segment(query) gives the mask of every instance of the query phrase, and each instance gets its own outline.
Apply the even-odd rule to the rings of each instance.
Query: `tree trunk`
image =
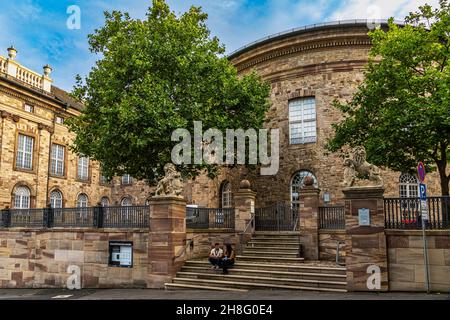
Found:
[[[442,196],[449,196],[449,182],[450,174],[448,177],[446,172],[447,162],[447,148],[448,146],[443,143],[442,142],[440,146],[441,160],[436,161],[437,166],[440,178],[441,192]]]

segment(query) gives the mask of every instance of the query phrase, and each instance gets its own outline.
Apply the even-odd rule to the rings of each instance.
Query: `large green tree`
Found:
[[[178,128],[186,128],[193,134],[193,121],[203,121],[203,129],[216,128],[224,132],[226,128],[235,129],[261,128],[264,120],[264,115],[268,107],[269,84],[264,83],[254,72],[239,78],[236,70],[224,54],[225,48],[216,37],[212,37],[206,25],[207,15],[197,7],[192,7],[186,12],[177,16],[163,0],[154,0],[143,20],[132,19],[126,12],[105,12],[105,25],[89,36],[90,51],[101,56],[84,81],[79,76],[73,94],[84,102],[85,107],[80,116],[68,120],[69,127],[76,135],[73,147],[75,151],[99,161],[104,175],[110,177],[127,173],[137,178],[153,181],[161,175],[164,164],[171,161],[171,151],[176,142],[171,142],[171,133]],[[214,173],[215,165],[180,165],[179,170],[188,175],[194,176],[204,168]]]
[[[345,119],[335,126],[335,134],[328,144],[330,151],[336,151],[347,145],[352,146],[362,145],[366,147],[368,160],[377,165],[384,166],[397,171],[414,173],[418,162],[423,160],[428,170],[435,170],[439,172],[442,195],[449,195],[449,177],[447,173],[447,166],[449,161],[450,121],[450,7],[447,1],[440,1],[440,8],[435,9],[428,5],[420,6],[418,12],[412,13],[406,18],[404,26],[398,26],[390,19],[388,30],[378,29],[369,33],[373,44],[364,80],[351,100],[344,103],[335,101],[335,106],[343,112]]]

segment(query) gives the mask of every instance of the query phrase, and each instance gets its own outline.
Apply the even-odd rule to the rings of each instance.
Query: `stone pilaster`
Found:
[[[150,201],[150,223],[148,253],[148,262],[149,260],[147,288],[163,288],[165,282],[170,282],[179,270],[184,262],[181,258],[175,261],[176,256],[186,244],[186,224],[185,220],[186,212],[186,202],[183,198],[175,197],[153,197]]]
[[[319,260],[319,223],[318,219],[319,203],[319,198],[320,190],[311,185],[304,187],[301,191],[301,195],[304,204],[302,208],[300,208],[300,227],[301,241],[303,248],[303,257],[307,260]]]
[[[250,221],[255,209],[255,202],[256,192],[251,190],[249,185],[243,185],[248,188],[240,188],[238,192],[234,195],[235,217],[235,232],[243,232]],[[247,230],[249,233],[253,232],[253,230]]]
[[[388,291],[387,253],[384,223],[384,204],[383,197],[384,189],[381,187],[351,187],[343,190],[345,197],[345,215],[346,237],[346,255],[345,259],[347,272],[348,291]],[[370,225],[359,225],[359,209],[369,209]],[[371,272],[379,268],[380,272],[380,289],[374,288],[369,288],[368,282],[372,283],[372,287],[377,283],[373,280],[377,277]]]

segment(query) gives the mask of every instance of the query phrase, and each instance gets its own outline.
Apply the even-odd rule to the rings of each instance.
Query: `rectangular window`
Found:
[[[89,176],[89,158],[87,157],[79,157],[78,162],[78,170],[77,175],[78,179],[83,180],[88,180]]]
[[[64,123],[64,119],[62,117],[58,116],[56,116],[55,119],[55,123],[59,124],[63,124]]]
[[[315,98],[304,98],[292,100],[289,103],[289,118],[290,144],[300,144],[316,142],[316,115]]]
[[[17,153],[16,160],[16,167],[18,168],[31,170],[32,168],[33,156],[34,138],[25,135],[19,134],[18,139]]]
[[[128,174],[126,174],[122,176],[122,185],[131,185],[133,181],[132,182],[132,177]]]
[[[34,111],[34,107],[32,105],[26,104],[25,103],[24,110],[27,112],[33,113]]]
[[[65,147],[61,145],[56,144],[52,144],[51,163],[51,173],[55,175],[63,176],[64,174],[64,169],[65,151]]]
[[[133,263],[133,253],[132,255],[133,247],[133,242],[111,241],[109,244],[109,266],[128,267],[132,267]]]

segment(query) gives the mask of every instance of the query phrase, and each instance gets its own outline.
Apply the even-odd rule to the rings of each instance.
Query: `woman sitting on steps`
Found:
[[[234,265],[235,259],[235,252],[231,245],[232,244],[226,244],[226,246],[224,256],[221,261],[221,265],[223,269],[223,274],[228,274],[228,269],[229,267]]]

